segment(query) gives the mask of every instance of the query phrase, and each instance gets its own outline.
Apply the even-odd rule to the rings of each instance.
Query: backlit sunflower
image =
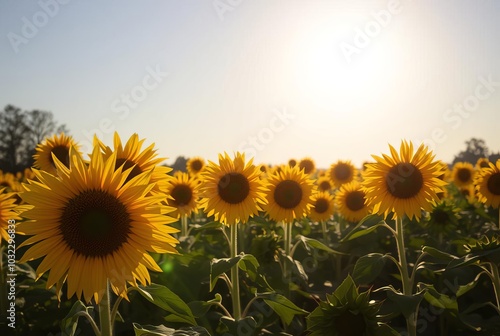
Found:
[[[54,175],[56,174],[56,167],[53,158],[53,154],[64,166],[69,167],[69,148],[72,146],[78,149],[78,145],[74,141],[72,137],[62,133],[46,139],[36,146],[36,154],[33,156],[34,160],[34,167],[45,171]]]
[[[187,161],[186,166],[188,172],[190,176],[196,176],[202,172],[205,166],[205,161],[203,158],[199,157],[195,157],[191,158]]]
[[[145,286],[151,282],[148,269],[160,272],[161,269],[147,252],[166,253],[176,253],[175,245],[179,242],[170,234],[179,231],[168,225],[175,220],[166,214],[175,209],[159,204],[166,198],[166,194],[150,196],[150,191],[153,187],[150,170],[125,184],[129,171],[123,172],[121,166],[115,170],[116,162],[116,153],[110,154],[106,160],[96,145],[90,157],[90,161],[87,165],[74,147],[70,148],[70,170],[55,158],[55,162],[58,172],[58,177],[43,171],[34,171],[38,180],[25,185],[26,191],[21,194],[22,198],[33,207],[22,214],[30,220],[18,224],[18,234],[33,235],[20,246],[33,245],[23,255],[20,262],[25,262],[39,258],[43,258],[36,272],[38,278],[49,270],[47,289],[56,284],[58,294],[63,283],[67,282],[67,298],[75,295],[89,303],[93,296],[97,304],[102,299],[108,280],[115,294],[125,296],[127,283],[137,287],[137,281]]]
[[[376,162],[369,165],[364,173],[363,185],[366,191],[367,204],[374,206],[374,212],[387,216],[391,212],[395,212],[395,217],[400,218],[406,215],[411,219],[415,217],[420,220],[422,208],[430,212],[438,197],[436,193],[443,191],[443,187],[447,183],[437,178],[440,174],[437,163],[434,159],[434,155],[422,144],[415,153],[411,142],[402,141],[399,154],[390,144],[391,156],[383,154],[383,157],[372,155]]]
[[[317,180],[316,181],[317,186],[319,191],[329,192],[333,189],[333,185],[331,181],[328,177],[322,177]]]
[[[315,172],[316,168],[314,161],[310,158],[304,158],[298,163],[299,168],[303,170],[305,174],[312,174]]]
[[[327,221],[332,215],[334,211],[334,201],[333,197],[330,193],[326,192],[316,192],[311,198],[311,207],[310,211],[309,216],[312,220],[318,222]]]
[[[426,217],[426,222],[424,225],[430,234],[447,234],[452,232],[456,230],[459,224],[458,221],[460,218],[459,211],[460,213],[460,208],[456,207],[453,203],[446,201],[441,201],[433,207],[432,211]]]
[[[467,162],[457,162],[453,167],[451,175],[452,180],[459,188],[468,186],[473,184],[475,172],[474,166]]]
[[[210,161],[202,175],[203,181],[201,188],[201,193],[202,199],[200,205],[209,216],[214,215],[215,219],[226,225],[233,225],[239,222],[245,223],[249,217],[257,215],[265,201],[264,195],[265,189],[265,182],[258,178],[260,172],[253,164],[253,159],[246,163],[244,154],[237,152],[233,161],[227,153],[219,154],[219,164]]]
[[[22,187],[18,179],[11,173],[4,173],[0,172],[0,188],[4,188],[4,192],[18,192],[22,191]]]
[[[371,213],[371,208],[366,203],[366,194],[360,184],[356,182],[350,182],[342,185],[337,192],[335,196],[335,200],[336,206],[340,214],[347,220],[351,222],[358,222],[366,216]]]
[[[476,169],[487,168],[489,167],[489,160],[490,159],[482,157],[484,158],[479,158],[476,163]]]
[[[10,238],[7,231],[10,220],[14,221],[13,224],[22,219],[19,214],[28,208],[25,206],[18,206],[16,203],[16,194],[6,192],[6,188],[0,188],[0,245],[3,244],[2,240],[9,241]]]
[[[196,211],[197,205],[199,184],[197,180],[185,173],[181,172],[175,174],[173,178],[169,181],[164,190],[171,197],[167,199],[167,204],[177,209],[170,215],[175,216],[190,215],[192,211]]]
[[[154,148],[154,143],[144,149],[141,149],[145,139],[140,140],[138,134],[135,133],[129,138],[124,147],[120,138],[116,131],[114,134],[114,149],[106,146],[96,137],[94,137],[94,146],[98,145],[104,153],[104,158],[106,159],[116,152],[116,159],[115,170],[121,167],[124,172],[131,168],[131,172],[127,176],[126,183],[142,173],[148,171],[152,171],[151,179],[151,183],[155,183],[153,190],[156,191],[164,187],[170,178],[168,174],[172,169],[166,166],[158,165],[167,158],[157,158],[157,154]]]
[[[268,189],[266,196],[268,204],[264,206],[264,209],[273,220],[289,222],[295,219],[300,218],[308,214],[311,206],[311,197],[313,189],[313,182],[305,172],[297,166],[292,168],[288,166],[284,166],[282,170],[271,175],[268,179]]]
[[[338,162],[331,165],[329,169],[328,175],[333,184],[338,187],[343,184],[348,183],[354,180],[356,175],[356,168],[352,165],[351,161],[345,161],[339,160]]]
[[[499,208],[500,204],[500,160],[497,160],[496,165],[490,163],[488,168],[482,168],[477,175],[475,181],[475,187],[477,191],[477,196],[479,201],[486,204],[487,206],[491,206],[494,208]]]

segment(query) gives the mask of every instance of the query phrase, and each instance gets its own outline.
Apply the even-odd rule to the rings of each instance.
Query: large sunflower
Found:
[[[203,198],[200,203],[200,207],[204,209],[208,216],[214,215],[215,219],[226,225],[233,225],[239,222],[245,223],[250,216],[257,215],[265,201],[264,195],[265,189],[264,182],[259,177],[260,172],[253,164],[253,159],[246,163],[244,154],[237,152],[233,161],[227,153],[219,154],[219,164],[210,161],[202,175],[201,195]]]
[[[263,208],[273,220],[290,222],[294,219],[307,215],[311,206],[311,197],[313,189],[313,182],[305,172],[297,166],[292,168],[289,166],[283,166],[282,170],[273,174],[268,178],[269,188],[266,194],[268,204]]]
[[[146,171],[152,171],[151,182],[156,184],[153,190],[157,191],[166,185],[170,177],[168,174],[172,169],[166,166],[158,165],[167,158],[157,158],[157,154],[153,143],[145,149],[141,149],[145,139],[140,140],[138,134],[135,133],[129,138],[124,147],[120,138],[116,131],[114,134],[114,149],[104,145],[97,137],[94,137],[94,145],[98,145],[104,153],[104,158],[106,159],[116,152],[116,159],[115,170],[121,167],[124,172],[129,169],[132,169],[126,180],[126,182]]]
[[[500,160],[497,160],[496,165],[489,163],[489,168],[482,168],[477,175],[475,180],[475,184],[477,192],[477,196],[480,202],[484,203],[488,206],[492,206],[494,208],[499,208],[500,204]]]
[[[330,193],[326,192],[316,192],[311,198],[311,207],[310,211],[309,216],[312,220],[319,222],[326,221],[330,218],[334,211],[334,201],[333,197]]]
[[[71,146],[78,148],[78,145],[74,141],[72,137],[62,133],[58,135],[54,135],[50,138],[46,139],[36,146],[36,154],[33,156],[34,160],[34,167],[45,171],[54,175],[56,174],[56,168],[53,157],[54,155],[65,167],[69,167],[69,151]]]
[[[311,158],[303,158],[298,164],[299,168],[304,170],[304,173],[307,174],[311,174],[311,175],[315,172],[316,168],[315,163]]]
[[[453,167],[452,171],[451,176],[452,181],[460,188],[468,186],[473,184],[475,173],[474,167],[471,163],[465,162],[457,162]]]
[[[16,193],[11,193],[5,192],[6,188],[0,188],[0,245],[2,245],[2,240],[9,241],[10,237],[7,231],[9,225],[9,221],[13,221],[12,224],[15,224],[15,222],[21,220],[20,213],[25,210],[26,210],[27,206],[18,206],[16,203]]]
[[[366,194],[360,184],[356,182],[350,182],[342,185],[337,192],[335,198],[336,205],[339,212],[345,219],[351,222],[357,222],[359,221],[371,212],[371,207],[366,205]]]
[[[202,172],[205,166],[205,161],[203,158],[199,157],[193,157],[188,160],[186,164],[186,168],[190,176],[196,176]]]
[[[110,154],[106,161],[96,145],[87,164],[73,146],[70,150],[70,170],[55,158],[55,163],[58,170],[58,177],[43,171],[35,171],[38,181],[31,181],[20,196],[34,207],[22,214],[30,220],[18,224],[18,233],[32,235],[21,246],[34,244],[23,254],[20,263],[39,258],[43,258],[36,272],[38,277],[50,270],[47,282],[47,289],[57,283],[58,291],[66,280],[68,298],[74,295],[88,302],[94,297],[96,304],[100,301],[107,285],[108,280],[114,292],[118,295],[126,296],[127,283],[137,286],[137,281],[145,285],[151,282],[148,270],[162,271],[147,252],[166,253],[176,253],[174,246],[179,242],[169,234],[179,231],[168,225],[175,220],[166,214],[175,209],[159,204],[167,195],[148,196],[152,187],[150,170],[127,183],[125,181],[130,171],[122,172],[122,167],[115,170],[116,162],[116,153]]]
[[[197,180],[186,173],[181,172],[174,175],[173,179],[170,180],[166,186],[165,191],[171,197],[167,199],[167,204],[177,209],[170,215],[175,216],[189,215],[191,212],[196,210],[198,197],[199,184]]]
[[[333,184],[338,187],[343,184],[351,182],[355,179],[356,173],[356,168],[352,165],[351,161],[345,161],[339,160],[338,162],[331,165],[329,170],[328,175]]]
[[[415,153],[411,142],[402,141],[399,154],[390,144],[391,156],[383,154],[383,157],[372,155],[376,162],[369,165],[364,173],[363,187],[365,187],[368,204],[374,206],[374,211],[387,217],[390,212],[394,212],[396,217],[400,218],[406,214],[411,220],[414,216],[420,220],[422,208],[429,212],[439,197],[435,194],[443,191],[443,187],[447,183],[437,178],[441,174],[437,163],[434,159],[434,155],[422,144]]]

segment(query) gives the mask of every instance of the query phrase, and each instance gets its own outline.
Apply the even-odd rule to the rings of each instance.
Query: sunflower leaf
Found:
[[[221,259],[213,258],[210,267],[210,292],[214,289],[216,283],[220,275],[228,271],[241,260],[242,256],[241,254],[233,258],[219,258]]]
[[[424,246],[422,249],[422,253],[426,253],[431,256],[435,258],[443,261],[448,263],[453,260],[458,258],[453,255],[439,250],[433,247],[428,246]]]
[[[133,323],[134,330],[135,334],[135,336],[172,336],[175,331],[175,330],[164,326],[164,325],[155,326],[151,325],[141,325],[137,323]]]
[[[262,273],[258,271],[260,265],[254,255],[248,254],[244,254],[238,262],[238,267],[242,270],[247,273],[251,280],[255,282],[264,290],[272,290],[271,286],[270,286],[265,277]]]
[[[347,254],[332,249],[319,241],[315,239],[309,238],[302,235],[299,235],[299,239],[301,240],[308,251],[310,251],[309,247],[311,247],[331,253],[336,254],[345,255]]]
[[[77,326],[79,317],[81,317],[80,312],[84,312],[89,314],[93,308],[92,306],[87,307],[82,301],[78,300],[74,304],[69,312],[66,316],[61,322],[61,330],[63,335],[73,336],[77,334]]]
[[[193,313],[194,316],[198,318],[204,316],[209,310],[211,306],[218,305],[222,302],[222,296],[218,293],[216,293],[214,299],[207,301],[193,301],[188,303],[188,305]]]
[[[440,293],[435,289],[433,285],[423,284],[425,283],[421,283],[417,286],[421,289],[424,289],[424,297],[427,302],[435,307],[448,310],[454,317],[458,316],[458,304],[456,298],[451,298],[447,295]]]
[[[190,308],[182,299],[169,289],[164,286],[156,284],[152,284],[148,286],[139,286],[136,290],[145,298],[152,303],[168,312],[172,313],[175,317],[168,316],[167,320],[171,321],[173,320],[193,325],[197,325],[196,321]]]
[[[391,286],[387,286],[383,288],[387,290],[387,296],[390,301],[394,302],[401,312],[405,318],[409,318],[416,313],[416,310],[423,298],[424,293],[422,292],[412,295],[404,295],[401,293],[396,291]]]
[[[258,324],[252,316],[247,316],[237,321],[232,318],[226,317],[228,316],[224,316],[220,318],[220,322],[228,328],[227,332],[223,335],[251,335],[255,334],[255,331],[258,326]]]
[[[346,235],[346,236],[340,240],[340,242],[344,242],[352,239],[354,239],[350,237],[359,230],[358,229],[362,226],[368,227],[369,228],[373,226],[382,222],[384,222],[385,223],[382,216],[375,214],[371,214],[366,216]]]
[[[271,307],[280,317],[283,321],[285,325],[289,325],[292,321],[295,315],[304,315],[309,313],[302,309],[297,306],[291,301],[282,295],[272,292],[267,293],[261,293],[257,294],[258,297],[263,299],[265,303]]]
[[[371,253],[358,259],[355,264],[352,276],[354,280],[357,284],[369,284],[379,276],[385,265],[386,260],[386,256],[382,254],[378,253]]]

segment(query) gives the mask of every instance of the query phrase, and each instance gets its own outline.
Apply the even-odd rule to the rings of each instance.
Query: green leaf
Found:
[[[432,247],[428,246],[424,246],[422,249],[422,253],[426,253],[435,258],[444,262],[448,263],[453,260],[458,258],[455,256]]]
[[[90,311],[94,308],[90,306],[88,308],[82,301],[78,300],[74,304],[69,312],[66,316],[61,322],[61,331],[63,335],[74,336],[77,330],[78,320],[80,316],[76,316],[77,313],[82,312],[86,312],[90,314]]]
[[[405,318],[409,318],[416,313],[417,308],[423,298],[423,292],[418,293],[410,296],[403,295],[403,294],[395,290],[391,285],[387,287],[383,287],[386,289],[390,287],[390,290],[387,291],[387,296],[389,300],[395,303]]]
[[[340,242],[344,242],[352,239],[351,236],[358,231],[359,228],[364,225],[365,226],[369,228],[381,223],[381,222],[385,223],[382,216],[375,214],[370,214],[372,215],[368,215],[361,220],[345,237],[340,240]]]
[[[382,254],[378,253],[372,253],[362,257],[358,259],[354,267],[352,276],[354,280],[357,284],[369,284],[373,282],[379,275],[383,269],[385,265],[386,260],[386,256]]]
[[[479,279],[483,274],[487,274],[486,271],[483,271],[478,274],[477,275],[473,281],[465,285],[459,287],[455,295],[458,297],[459,297],[463,295],[472,289],[478,284],[479,280]]]
[[[196,230],[201,230],[218,229],[222,229],[224,226],[224,224],[223,224],[218,221],[214,221],[207,223],[198,227],[195,227]]]
[[[433,285],[421,283],[418,284],[419,289],[424,289],[424,297],[429,304],[442,309],[448,309],[453,316],[458,316],[458,304],[455,298],[451,298],[444,294],[440,293],[435,289]]]
[[[247,316],[237,321],[232,318],[225,316],[220,317],[220,322],[226,326],[228,330],[222,335],[254,335],[255,331],[258,326],[258,324],[253,317]]]
[[[310,252],[310,247],[325,251],[329,253],[336,254],[345,255],[347,254],[332,249],[319,241],[315,239],[309,238],[302,235],[299,235],[299,239],[302,241],[308,252]]]
[[[257,294],[258,297],[263,299],[265,303],[271,307],[280,317],[286,325],[289,325],[293,319],[294,315],[304,315],[309,313],[302,309],[297,306],[291,301],[282,295],[272,292],[267,293],[261,293]]]
[[[386,225],[385,223],[381,223],[370,227],[356,232],[351,235],[350,236],[347,240],[352,240],[366,235],[374,231],[378,228]]]
[[[272,290],[271,286],[270,286],[265,277],[264,274],[258,271],[259,266],[260,266],[257,260],[253,255],[249,254],[244,254],[237,264],[240,269],[247,273],[251,280],[261,287],[261,289],[268,291]]]
[[[168,321],[173,321],[187,323],[193,325],[197,324],[193,315],[188,305],[178,296],[165,286],[154,284],[147,286],[138,286],[136,289],[142,296],[152,303],[177,317],[168,317]]]
[[[163,325],[156,326],[148,325],[142,325],[135,323],[133,323],[134,330],[135,334],[135,336],[170,336],[174,334],[175,330],[170,328],[168,328]]]
[[[189,303],[188,304],[188,305],[192,312],[194,316],[198,318],[204,316],[209,310],[211,306],[215,305],[219,305],[222,301],[222,296],[218,293],[216,293],[214,299],[207,301],[193,301]]]
[[[211,263],[210,280],[210,292],[214,288],[219,276],[224,273],[229,271],[233,266],[237,264],[242,257],[242,255],[239,255],[233,258],[222,258],[218,259],[214,258]]]

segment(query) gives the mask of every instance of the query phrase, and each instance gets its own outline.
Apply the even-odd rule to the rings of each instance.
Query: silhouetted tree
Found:
[[[61,131],[67,133],[67,129],[65,125],[58,125],[51,112],[37,110],[29,111],[23,111],[19,108],[12,105],[7,105],[0,113],[0,170],[8,172],[12,172],[21,171],[28,167],[32,167],[36,145],[45,138]]]
[[[186,166],[187,160],[184,156],[180,156],[178,157],[177,157],[173,165],[169,166],[174,170],[172,170],[172,174],[177,171],[187,172]]]
[[[469,162],[475,164],[479,158],[488,158],[489,150],[484,140],[476,138],[472,138],[465,142],[466,146],[466,150],[460,152],[455,157],[452,163],[453,165],[457,162]]]

